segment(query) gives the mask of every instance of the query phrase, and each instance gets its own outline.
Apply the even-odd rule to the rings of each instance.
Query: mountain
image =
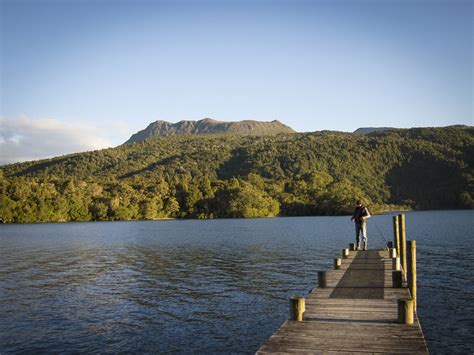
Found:
[[[439,209],[474,208],[474,129],[470,127],[400,129],[366,135],[330,131],[257,136],[225,134],[174,135],[101,150],[74,154],[36,161],[0,166],[0,219],[7,223],[67,221],[157,219],[162,218],[204,218],[350,214],[356,199],[363,199],[372,213],[410,208],[415,209]]]
[[[176,123],[172,123],[160,120],[154,122],[148,125],[145,129],[133,134],[125,144],[137,142],[156,137],[164,137],[172,135],[187,134],[234,134],[259,136],[266,135],[273,135],[281,133],[296,133],[293,129],[276,120],[269,122],[256,121],[252,120],[247,120],[235,122],[227,122],[214,120],[206,117],[205,119],[196,121],[181,121]]]
[[[398,128],[390,127],[360,127],[352,133],[367,135],[367,134],[376,133],[386,133],[384,132],[399,130]],[[472,126],[457,124],[458,125],[452,125],[438,128],[445,128],[447,129],[450,128],[469,129],[473,127]],[[420,129],[430,129],[427,127],[423,128],[421,126]],[[418,128],[411,128],[412,130],[416,130]]]
[[[368,134],[374,132],[385,132],[393,129],[395,128],[385,127],[361,127],[354,131],[354,133],[361,134]]]

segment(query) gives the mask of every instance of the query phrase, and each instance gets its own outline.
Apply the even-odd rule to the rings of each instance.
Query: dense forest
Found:
[[[132,220],[139,219],[249,217],[346,214],[351,212],[356,198],[362,198],[373,212],[395,209],[453,209],[474,207],[474,174],[473,170],[474,148],[474,129],[470,127],[450,127],[446,128],[423,128],[374,132],[367,135],[326,131],[311,133],[282,134],[270,136],[216,135],[181,135],[162,137],[102,150],[75,154],[44,160],[0,166],[0,218],[5,222],[87,221],[94,220]]]

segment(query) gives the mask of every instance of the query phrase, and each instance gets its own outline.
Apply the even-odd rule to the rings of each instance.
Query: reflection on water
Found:
[[[253,352],[287,317],[289,296],[296,294],[306,295],[316,283],[317,271],[331,267],[333,257],[340,255],[340,249],[352,240],[353,228],[347,217],[315,217],[241,220],[85,223],[0,226],[0,352],[182,352],[192,350],[202,352]],[[424,331],[432,352],[443,352],[448,349],[471,352],[473,348],[473,321],[472,317],[473,281],[466,267],[474,261],[468,247],[472,234],[473,213],[469,211],[412,213],[407,216],[407,230],[419,242],[419,310]],[[369,221],[381,229],[387,239],[391,234],[391,216],[376,216]],[[375,247],[384,245],[385,239],[373,228],[370,244]],[[439,213],[443,213],[444,228],[435,224]]]

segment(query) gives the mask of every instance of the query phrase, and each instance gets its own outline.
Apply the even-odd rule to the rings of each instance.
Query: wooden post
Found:
[[[341,268],[342,260],[341,258],[335,258],[334,261],[334,269],[336,269],[337,270]]]
[[[398,216],[393,216],[393,222],[394,240],[394,246],[397,250],[397,254],[400,255],[400,242],[399,229],[399,225]]]
[[[290,300],[290,320],[297,321],[303,321],[304,319],[305,305],[305,298],[303,297],[291,297]]]
[[[326,271],[318,271],[318,287],[322,288],[326,288],[327,286],[327,282]]]
[[[413,302],[413,306],[415,313],[417,308],[417,284],[416,286],[417,281],[416,260],[416,241],[415,240],[411,241],[408,241],[407,255],[408,257],[408,273],[407,277],[408,285]]]
[[[389,254],[391,258],[396,258],[397,256],[397,252],[395,248],[390,248],[389,250]]]
[[[394,257],[396,258],[392,258],[392,270],[395,271],[400,271],[400,258],[398,257]]]
[[[349,246],[350,251],[355,251],[355,244],[354,243],[350,243]]]
[[[349,249],[347,248],[343,249],[342,250],[342,255],[344,259],[348,258],[349,254]]]
[[[392,271],[392,287],[395,288],[401,288],[403,284],[402,281],[402,271],[398,270],[394,271]]]
[[[413,300],[411,299],[399,299],[398,302],[398,322],[402,324],[412,325],[414,322],[414,315]]]
[[[406,215],[403,214],[399,215],[399,223],[400,243],[401,251],[399,254],[401,257],[401,263],[402,269],[406,279],[407,267],[407,262],[406,243],[406,239],[405,220],[405,216]]]

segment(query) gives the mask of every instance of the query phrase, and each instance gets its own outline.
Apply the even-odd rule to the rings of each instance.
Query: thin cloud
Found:
[[[28,117],[23,116],[18,118],[4,118],[0,117],[0,165],[17,162],[47,158],[77,152],[104,148],[112,146],[110,141],[104,137],[103,132],[98,128],[85,123],[67,121],[67,122],[54,119],[44,118],[33,119]]]

